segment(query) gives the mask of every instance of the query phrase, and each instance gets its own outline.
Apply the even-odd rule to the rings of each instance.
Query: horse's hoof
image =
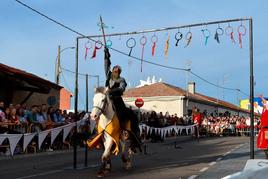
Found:
[[[105,175],[104,171],[99,171],[97,174],[97,178],[101,178],[106,176]]]
[[[131,162],[126,162],[125,170],[126,168],[126,170],[130,170],[132,167],[132,166]]]

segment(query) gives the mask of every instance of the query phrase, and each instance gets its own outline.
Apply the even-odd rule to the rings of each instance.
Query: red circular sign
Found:
[[[144,102],[142,98],[137,98],[135,101],[135,105],[139,108],[141,108],[144,104]]]

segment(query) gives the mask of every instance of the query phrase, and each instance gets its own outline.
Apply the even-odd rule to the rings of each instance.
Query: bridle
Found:
[[[103,113],[105,109],[105,108],[107,105],[107,95],[104,96],[106,97],[102,100],[103,104],[101,107],[97,106],[94,106],[92,107],[98,109],[101,113],[99,115]]]

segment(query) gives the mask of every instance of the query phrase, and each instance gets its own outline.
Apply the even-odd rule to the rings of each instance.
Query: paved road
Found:
[[[177,148],[174,147],[174,139],[170,139],[162,143],[148,143],[147,155],[141,154],[136,155],[133,162],[134,168],[129,171],[125,171],[122,167],[122,163],[118,157],[112,157],[112,164],[113,168],[111,174],[107,178],[120,178],[141,179],[146,178],[163,179],[173,179],[194,177],[207,178],[220,178],[217,172],[217,167],[224,167],[225,163],[220,163],[226,161],[233,161],[231,160],[227,160],[230,156],[235,162],[235,158],[244,157],[236,167],[233,167],[234,170],[227,171],[222,173],[223,176],[233,173],[234,171],[242,169],[244,164],[242,161],[245,161],[249,155],[247,150],[248,146],[249,138],[245,137],[221,137],[217,138],[205,138],[200,140],[200,144],[192,140],[183,140],[179,137],[180,142],[177,144]],[[72,151],[66,151],[64,152],[56,152],[37,154],[39,155],[17,156],[11,159],[0,157],[0,178],[3,179],[7,178],[9,179],[18,178],[22,179],[27,178],[66,178],[64,179],[75,178],[84,179],[95,178],[99,163],[99,159],[101,155],[100,151],[90,151],[89,153],[88,160],[89,168],[78,170],[67,169],[72,166]],[[83,163],[84,150],[78,151],[78,162]],[[236,150],[238,151],[237,155],[231,155],[230,151],[234,152]],[[245,151],[239,151],[243,146]],[[220,159],[221,157],[221,161],[216,161]]]

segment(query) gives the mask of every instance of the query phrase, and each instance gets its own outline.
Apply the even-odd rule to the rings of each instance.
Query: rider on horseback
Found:
[[[127,84],[124,78],[120,76],[122,70],[120,66],[118,65],[114,66],[111,73],[110,69],[111,63],[110,58],[110,54],[108,48],[105,48],[105,67],[106,81],[105,86],[109,88],[108,89],[107,92],[111,100],[112,100],[120,122],[120,124],[123,122],[125,110],[126,107],[122,98],[123,92],[125,91]]]
[[[139,134],[138,121],[137,117],[134,115],[133,111],[126,107],[122,98],[123,92],[125,91],[127,84],[124,78],[120,76],[120,75],[122,71],[121,66],[117,65],[113,67],[112,71],[110,71],[111,65],[109,49],[105,47],[104,53],[105,51],[105,60],[104,64],[105,68],[106,82],[105,86],[108,88],[107,93],[112,101],[116,111],[120,123],[121,129],[125,129],[125,126],[128,120],[131,120],[131,129],[137,142],[138,138],[137,140]],[[141,146],[137,146],[137,144],[133,144],[134,146],[130,148],[134,150],[135,146],[141,148],[139,147]],[[133,139],[130,141],[133,142]]]

